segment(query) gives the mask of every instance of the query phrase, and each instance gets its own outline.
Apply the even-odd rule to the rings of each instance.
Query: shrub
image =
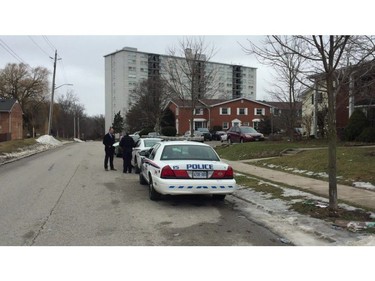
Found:
[[[222,126],[218,125],[214,125],[216,126],[213,126],[212,131],[222,131],[222,129],[223,131]]]
[[[161,130],[162,135],[167,136],[176,136],[177,131],[175,127],[169,126],[167,127],[163,127]]]
[[[368,121],[365,114],[360,110],[355,110],[351,116],[349,120],[349,124],[348,125],[345,129],[345,139],[348,141],[354,141],[362,132],[368,125]]]
[[[147,135],[149,133],[154,131],[154,129],[152,128],[145,128],[141,130],[139,134],[141,136]]]
[[[357,137],[356,141],[365,142],[375,142],[375,128],[373,127],[368,127],[364,129],[361,134]]]

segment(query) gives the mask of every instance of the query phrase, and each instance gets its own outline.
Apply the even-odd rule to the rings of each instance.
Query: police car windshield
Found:
[[[197,160],[220,161],[220,160],[212,148],[208,146],[190,145],[169,145],[164,147],[161,157],[161,160]]]

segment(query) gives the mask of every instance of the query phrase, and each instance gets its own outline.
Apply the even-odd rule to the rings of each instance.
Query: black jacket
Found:
[[[115,137],[114,135],[110,135],[108,132],[104,137],[103,139],[103,143],[105,146],[105,150],[114,150],[113,144],[115,143]]]
[[[123,136],[119,144],[122,149],[123,147],[123,151],[126,152],[132,152],[132,148],[135,146],[135,142],[134,142],[133,138],[128,135],[124,135],[126,136]]]

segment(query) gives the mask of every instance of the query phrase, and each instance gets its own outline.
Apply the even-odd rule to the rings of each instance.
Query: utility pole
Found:
[[[76,113],[74,113],[73,123],[74,121],[73,128],[74,126],[73,130],[74,130],[73,134],[73,138],[76,138]]]
[[[78,129],[77,138],[80,139],[80,119],[78,114],[77,121],[77,127]]]
[[[52,84],[51,102],[50,103],[49,113],[48,130],[47,134],[50,135],[51,135],[51,129],[53,113],[54,96],[55,84],[56,67],[57,55],[57,50],[55,50],[54,63],[53,79]]]

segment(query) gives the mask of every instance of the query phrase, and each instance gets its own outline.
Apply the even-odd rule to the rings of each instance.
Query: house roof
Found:
[[[290,105],[289,102],[267,102],[267,104],[268,104],[275,108],[284,110],[288,110],[290,109]],[[295,105],[296,105],[296,109],[298,110],[302,109],[302,102],[296,102]]]
[[[17,101],[16,99],[0,99],[0,112],[11,112],[14,105],[15,103],[16,105]]]
[[[206,99],[198,100],[199,103],[206,107],[212,107],[221,105],[229,103],[235,102],[242,99],[243,100],[247,100],[247,101],[259,104],[270,107],[272,107],[273,106],[269,104],[264,102],[259,101],[241,97],[240,98],[232,99],[229,100],[225,99]],[[169,101],[173,103],[177,106],[180,107],[190,107],[190,104],[188,100],[182,101],[183,100],[178,100],[174,100]]]

